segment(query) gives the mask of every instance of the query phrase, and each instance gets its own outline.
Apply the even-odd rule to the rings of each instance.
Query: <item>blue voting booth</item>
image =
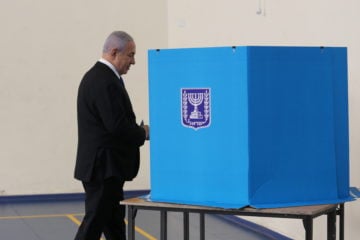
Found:
[[[149,50],[149,84],[151,139],[150,145],[151,177],[151,200],[157,201],[234,208],[250,205],[257,208],[291,206],[342,202],[351,200],[349,193],[349,160],[347,82],[347,49],[342,47],[256,47],[239,46],[227,47]]]

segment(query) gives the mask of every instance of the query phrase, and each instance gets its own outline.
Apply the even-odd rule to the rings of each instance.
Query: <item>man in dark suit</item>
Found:
[[[84,76],[79,86],[77,102],[78,124],[78,145],[75,172],[75,178],[82,181],[86,196],[85,203],[85,215],[76,235],[75,240],[99,240],[103,232],[107,240],[126,240],[124,217],[125,213],[125,207],[120,205],[119,201],[123,199],[123,185],[125,181],[130,181],[137,175],[139,168],[139,148],[149,136],[149,125],[136,124],[136,118],[121,76],[127,73],[131,65],[135,64],[135,55],[136,47],[133,38],[125,32],[117,31],[110,34],[104,44],[102,57]]]

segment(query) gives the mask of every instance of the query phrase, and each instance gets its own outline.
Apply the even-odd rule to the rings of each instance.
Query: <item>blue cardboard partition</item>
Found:
[[[348,111],[347,98],[347,48],[337,47],[219,47],[207,48],[149,50],[149,82],[151,141],[150,145],[151,171],[151,200],[158,201],[232,208],[237,208],[249,205],[260,208],[267,207],[279,207],[340,202],[351,200],[349,193]]]

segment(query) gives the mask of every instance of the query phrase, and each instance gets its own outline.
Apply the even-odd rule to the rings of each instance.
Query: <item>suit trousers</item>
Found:
[[[126,234],[124,218],[125,218],[125,206],[118,204],[123,198],[123,189],[124,181],[114,177],[111,177],[106,179],[96,179],[89,182],[83,182],[83,186],[85,190],[86,199],[85,200],[85,215],[76,235],[75,240],[99,240],[103,232],[107,240],[126,240]]]

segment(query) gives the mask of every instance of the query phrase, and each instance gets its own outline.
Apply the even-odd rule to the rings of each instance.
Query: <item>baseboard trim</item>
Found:
[[[39,202],[64,201],[82,201],[86,198],[84,193],[62,193],[60,194],[46,194],[24,195],[18,195],[0,196],[0,204],[9,203],[18,203]],[[149,194],[150,190],[126,190],[128,191],[124,191],[124,198],[130,198],[143,195]]]

